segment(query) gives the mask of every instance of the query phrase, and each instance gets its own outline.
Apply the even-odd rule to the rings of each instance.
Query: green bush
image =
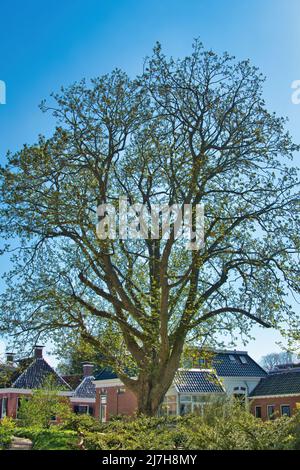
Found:
[[[192,415],[170,418],[154,418],[142,417],[131,420],[109,422],[102,427],[101,431],[93,431],[89,429],[82,429],[84,437],[84,446],[88,449],[111,450],[115,449],[124,450],[152,449],[159,450],[181,449],[192,450],[201,449],[216,450],[287,450],[300,448],[300,412],[291,418],[284,417],[273,421],[264,422],[256,418],[238,404],[229,403],[220,405],[214,404],[203,417]]]
[[[62,420],[67,420],[72,414],[69,403],[68,398],[60,395],[60,390],[56,385],[55,380],[50,376],[44,383],[42,388],[33,391],[32,395],[28,399],[28,397],[21,398],[21,403],[18,416],[24,426],[30,427],[33,426],[41,427],[46,429],[51,427],[53,417],[57,417]]]
[[[14,422],[11,418],[5,417],[1,420],[0,425],[0,449],[4,449],[8,448],[12,438],[14,431],[15,427],[15,423]]]
[[[204,416],[189,415],[182,417],[161,417],[151,418],[146,416],[116,419],[106,423],[102,423],[87,415],[71,415],[64,423],[47,429],[39,427],[14,427],[11,421],[4,425],[8,438],[13,434],[22,437],[26,437],[32,440],[34,450],[77,449],[80,440],[83,444],[82,448],[89,450],[170,450],[174,449],[193,450],[285,450],[300,449],[300,411],[291,418],[284,417],[271,421],[264,422],[252,415],[239,404],[231,402],[222,402],[214,401],[207,407]]]
[[[15,430],[14,435],[20,437],[27,438],[31,440],[33,444],[33,450],[73,450],[77,448],[78,436],[76,432],[71,430],[63,430],[58,426],[54,426],[49,429],[45,429],[38,427],[20,427]]]

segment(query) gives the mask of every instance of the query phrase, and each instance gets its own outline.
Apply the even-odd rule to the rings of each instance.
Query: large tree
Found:
[[[143,73],[134,80],[118,69],[87,84],[84,80],[53,96],[53,105],[42,104],[43,110],[52,110],[58,124],[51,138],[40,137],[36,145],[26,145],[14,155],[8,155],[8,164],[1,169],[1,233],[14,242],[13,270],[5,276],[9,288],[2,298],[1,331],[26,339],[52,338],[61,343],[77,335],[96,349],[117,372],[122,381],[137,395],[139,411],[154,415],[173,379],[186,341],[204,338],[218,331],[231,331],[238,327],[245,334],[255,321],[264,326],[275,326],[294,314],[286,298],[288,291],[299,291],[299,265],[294,261],[299,248],[299,200],[297,171],[289,161],[297,149],[285,129],[285,120],[267,111],[262,95],[263,77],[248,61],[238,61],[226,54],[220,56],[207,50],[196,40],[191,56],[178,60],[167,58],[157,44],[151,57],[146,60]],[[130,204],[142,203],[151,208],[154,204],[205,205],[205,244],[198,250],[191,250],[171,232],[169,239],[99,239],[96,233],[97,207],[104,202],[117,205],[119,196],[126,196]],[[16,239],[22,241],[16,249]]]

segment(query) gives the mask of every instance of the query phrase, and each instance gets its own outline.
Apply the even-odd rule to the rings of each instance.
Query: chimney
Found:
[[[43,357],[43,350],[44,346],[36,345],[35,348],[34,355],[35,359],[42,359]]]
[[[83,365],[83,375],[84,377],[88,377],[93,375],[94,365],[92,363],[88,362],[84,362]]]
[[[6,355],[6,363],[10,365],[13,365],[14,363],[14,358],[15,354],[11,352],[7,352]]]

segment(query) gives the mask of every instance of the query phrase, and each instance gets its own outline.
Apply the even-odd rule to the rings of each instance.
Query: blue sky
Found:
[[[190,52],[193,38],[200,37],[205,46],[220,52],[225,50],[241,59],[250,58],[267,77],[265,95],[269,108],[290,119],[289,128],[296,141],[300,142],[300,105],[291,104],[291,83],[295,80],[300,80],[300,0],[105,0],[51,0],[47,2],[14,0],[0,4],[0,79],[5,81],[7,89],[7,104],[0,106],[0,161],[4,161],[7,150],[15,151],[24,143],[34,142],[39,133],[50,134],[54,124],[50,117],[40,112],[38,105],[43,98],[47,98],[52,91],[58,91],[60,87],[84,77],[89,78],[109,72],[116,66],[133,75],[140,72],[144,56],[150,53],[156,40],[161,42],[165,51],[173,56],[181,56]],[[257,340],[249,342],[247,349],[257,359],[264,354],[278,350],[276,343],[280,338],[277,332],[263,330],[257,327],[252,331]],[[0,272],[8,268],[7,260],[1,260]],[[0,352],[4,350],[4,342],[0,343]],[[299,166],[299,154],[296,159]]]

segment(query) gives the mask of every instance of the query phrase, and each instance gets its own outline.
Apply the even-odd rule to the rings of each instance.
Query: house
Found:
[[[282,366],[269,373],[266,377],[262,378],[256,387],[252,391],[249,397],[251,401],[250,404],[252,413],[258,418],[265,420],[268,419],[273,419],[279,416],[291,416],[300,406],[300,367],[295,367],[293,364],[288,366]]]
[[[263,377],[267,376],[267,372],[248,355],[247,351],[227,350],[217,350],[212,358],[212,366],[220,380],[221,380],[228,395],[243,395],[246,399]]]
[[[89,414],[105,422],[115,415],[131,415],[137,410],[137,400],[135,395],[128,389],[111,369],[105,368],[95,374],[92,363],[83,363],[83,376],[60,376],[43,358],[43,346],[36,346],[34,359],[29,363],[23,372],[13,379],[10,385],[0,389],[0,418],[6,416],[17,417],[20,398],[32,394],[32,391],[42,387],[47,377],[51,374],[60,390],[59,394],[68,397],[71,406],[75,413],[84,413]],[[234,395],[246,400],[256,388],[260,382],[268,374],[244,351],[212,351],[210,361],[201,359],[192,367],[179,369],[176,374],[172,385],[166,395],[160,409],[160,414],[175,415],[181,415],[191,412],[202,413],[205,405],[212,396]],[[9,367],[13,367],[10,356]]]
[[[95,378],[93,372],[94,365],[87,362],[83,364],[83,378],[76,388],[73,395],[69,398],[73,409],[75,413],[80,414],[88,414],[94,417],[95,413],[96,389],[94,382]]]
[[[260,380],[268,374],[250,357],[246,351],[229,351],[223,350],[211,352],[211,359],[207,361],[200,359],[196,367],[181,369],[177,371],[172,385],[165,396],[160,412],[169,415],[179,415],[197,411],[202,412],[205,404],[212,395],[217,396],[232,395],[241,397],[246,400]],[[109,369],[103,369],[95,378],[94,382],[96,390],[95,416],[102,421],[108,421],[111,416],[119,414],[129,415],[134,413],[137,408],[137,403],[135,395],[127,389],[115,373]]]
[[[0,418],[7,416],[16,418],[17,416],[21,398],[26,397],[31,395],[33,390],[37,389],[42,387],[46,379],[51,376],[55,383],[61,390],[60,395],[69,397],[73,394],[71,387],[63,378],[59,376],[51,366],[47,363],[43,357],[43,346],[36,346],[35,349],[34,358],[25,370],[16,378],[12,378],[12,382],[5,387],[0,388]]]
[[[83,363],[83,375],[61,376],[49,365],[43,357],[43,346],[36,346],[33,360],[27,360],[25,362],[29,362],[23,372],[17,375],[17,369],[14,364],[12,354],[7,354],[7,363],[0,368],[0,374],[2,369],[10,372],[11,380],[9,384],[0,388],[0,418],[7,416],[17,418],[18,410],[20,403],[20,398],[30,396],[33,390],[41,388],[44,384],[46,379],[51,376],[54,380],[54,384],[60,389],[59,395],[68,397],[71,406],[75,413],[86,413],[93,416],[95,412],[95,408],[96,390],[93,382],[95,378],[93,374],[93,363]]]

